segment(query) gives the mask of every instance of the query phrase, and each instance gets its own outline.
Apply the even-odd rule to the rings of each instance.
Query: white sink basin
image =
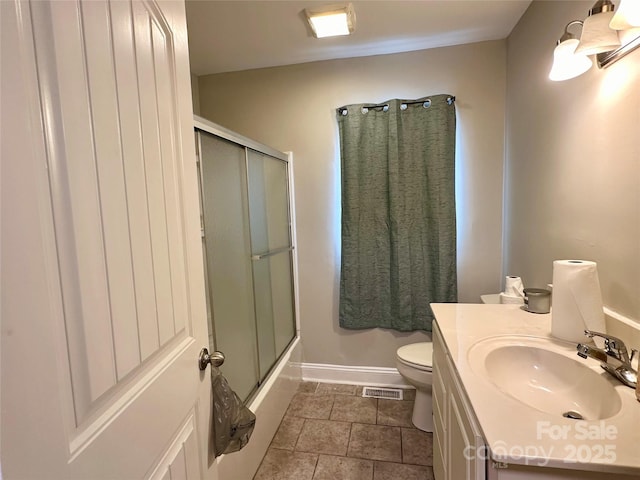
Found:
[[[489,338],[476,343],[468,350],[468,359],[472,369],[495,385],[503,393],[534,409],[551,414],[563,415],[569,412],[576,412],[585,420],[600,420],[614,416],[620,411],[622,404],[620,397],[611,381],[606,378],[606,372],[593,370],[586,361],[575,357],[575,345],[568,343],[564,344],[545,338],[509,335]]]

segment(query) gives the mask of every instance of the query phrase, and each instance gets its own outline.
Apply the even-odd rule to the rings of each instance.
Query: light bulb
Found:
[[[554,62],[549,75],[550,80],[555,81],[561,81],[570,79],[578,76],[590,69],[593,63],[587,56],[575,53],[577,47],[579,43],[577,39],[573,38],[562,42],[554,49]]]
[[[622,0],[609,24],[611,29],[620,30],[625,30],[636,27],[640,27],[640,1],[636,0]]]

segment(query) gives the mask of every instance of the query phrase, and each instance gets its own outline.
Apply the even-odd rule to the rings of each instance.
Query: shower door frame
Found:
[[[250,403],[258,391],[261,385],[265,383],[281,359],[290,349],[300,335],[297,244],[296,233],[293,170],[293,157],[292,152],[282,152],[237,133],[199,116],[194,115],[194,132],[197,143],[198,130],[207,133],[237,145],[245,149],[245,169],[248,169],[248,153],[249,149],[284,162],[286,166],[289,231],[290,250],[289,254],[292,295],[292,312],[294,319],[294,335],[280,354],[276,356],[275,360],[264,375],[259,377],[255,386],[244,400],[245,405]],[[208,317],[212,320],[207,322],[209,330],[210,346],[212,350],[216,350],[215,321],[207,271],[206,248],[203,244],[203,263],[206,286]],[[202,193],[204,186],[202,181],[201,166],[201,149],[198,142],[196,148],[196,157],[198,164],[198,169],[200,196],[201,235],[204,240],[205,230],[203,215],[204,215]],[[254,276],[252,273],[252,285],[254,297],[254,319],[257,323],[257,315],[255,297],[256,285]],[[259,359],[259,341],[256,339]],[[249,196],[248,189],[244,194]],[[256,328],[256,338],[259,332]]]

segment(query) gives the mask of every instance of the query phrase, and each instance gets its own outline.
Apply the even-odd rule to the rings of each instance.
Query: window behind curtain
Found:
[[[429,304],[433,302],[457,302],[456,251],[455,167],[455,109],[452,95],[443,94],[412,101],[394,99],[377,106],[363,104],[341,107],[337,112],[340,134],[342,186],[342,252],[339,319],[341,327],[351,329],[381,327],[402,331],[431,330],[432,313]]]

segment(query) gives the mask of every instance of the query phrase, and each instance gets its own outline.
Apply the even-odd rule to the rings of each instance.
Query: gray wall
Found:
[[[461,302],[478,302],[481,294],[499,292],[502,281],[502,208],[506,75],[506,41],[494,41],[399,54],[329,61],[199,77],[199,108],[202,116],[233,130],[283,151],[292,151],[294,156],[300,286],[301,327],[305,362],[394,367],[395,351],[399,345],[426,339],[423,333],[404,334],[380,329],[350,331],[339,328],[337,315],[340,259],[340,202],[339,145],[335,109],[346,104],[384,101],[391,98],[416,98],[431,94],[448,93],[455,95],[458,125],[457,157],[458,189],[458,246],[459,296]]]
[[[552,263],[554,259],[580,258],[597,261],[605,306],[640,322],[640,49],[604,70],[594,67],[584,75],[564,82],[551,82],[548,78],[555,42],[569,21],[585,17],[593,1],[542,2],[534,1],[508,39],[507,76],[506,193],[505,270],[522,276],[527,286],[543,286],[552,281]]]

